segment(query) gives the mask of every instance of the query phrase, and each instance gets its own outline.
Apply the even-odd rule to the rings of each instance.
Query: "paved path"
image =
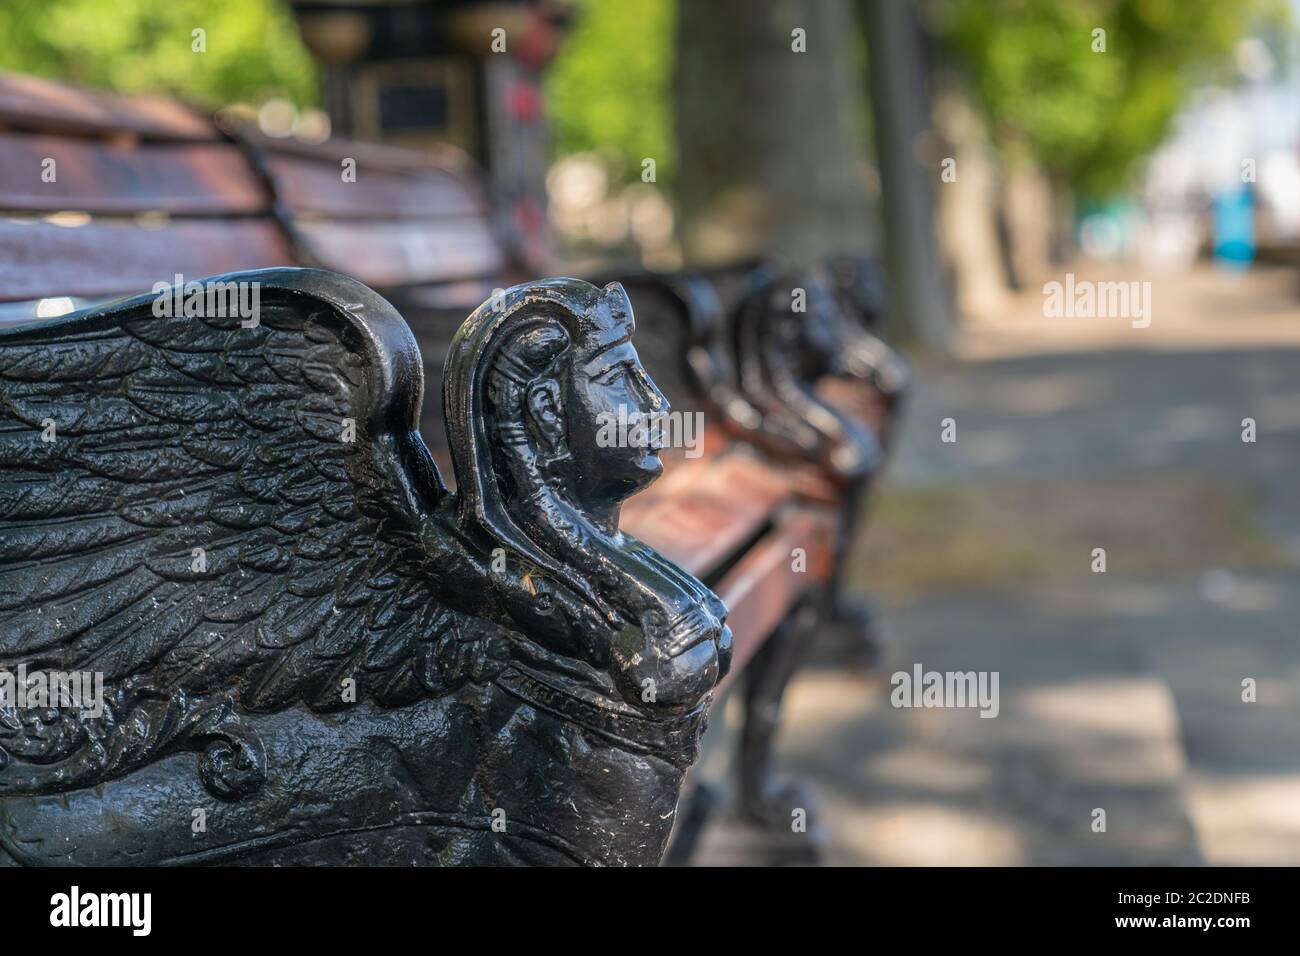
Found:
[[[814,666],[792,688],[781,751],[785,771],[816,782],[832,832],[831,859],[843,863],[1300,863],[1300,316],[1297,277],[1271,272],[1245,278],[1202,271],[1184,281],[1156,283],[1152,329],[1042,327],[1032,295],[1005,325],[976,328],[961,345],[968,359],[923,364],[900,448],[857,565],[856,579],[876,595],[896,641],[888,670],[998,670],[1002,713],[982,720],[974,711],[894,709],[884,673],[866,677]],[[957,420],[957,443],[940,442],[941,420]],[[1090,570],[1094,547],[1106,548],[1106,574]],[[1255,444],[1240,441],[1245,417],[1258,423]],[[1258,701],[1242,702],[1242,680],[1256,681]],[[1106,832],[1092,828],[1097,808],[1106,810]],[[707,772],[723,771],[715,752]]]

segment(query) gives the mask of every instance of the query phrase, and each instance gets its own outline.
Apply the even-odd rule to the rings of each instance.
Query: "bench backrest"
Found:
[[[452,336],[470,310],[499,287],[524,279],[493,232],[484,193],[470,160],[453,151],[437,155],[341,140],[314,145],[269,137],[229,117],[215,119],[175,101],[90,91],[23,75],[0,73],[0,217],[0,287],[0,304],[63,297],[102,300],[150,289],[157,283],[282,264],[319,266],[354,276],[392,299],[421,341],[426,381],[422,431],[447,480],[453,480],[442,421],[442,360]],[[709,581],[719,581],[772,524],[791,487],[753,457],[737,456],[720,469],[692,468],[680,448],[665,451],[667,475],[657,489],[629,504],[629,524],[670,530],[659,544],[669,556]],[[724,415],[745,414],[735,390],[720,398],[713,390],[725,385],[726,369],[713,368],[698,298],[718,285],[730,294],[725,273],[698,290],[652,277],[624,279],[642,327],[637,343],[647,368],[680,412],[705,412],[704,460],[709,461],[733,442],[720,426]]]
[[[180,274],[195,279],[220,272],[287,264],[317,265],[348,273],[377,288],[438,286],[503,275],[509,262],[489,226],[484,198],[470,166],[453,155],[429,156],[365,144],[338,142],[317,146],[266,137],[235,121],[220,123],[175,101],[88,91],[24,75],[0,74],[0,303],[69,296],[97,300],[138,292]]]

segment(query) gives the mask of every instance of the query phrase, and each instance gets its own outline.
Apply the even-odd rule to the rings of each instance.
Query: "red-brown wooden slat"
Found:
[[[722,430],[706,424],[700,444],[701,453],[698,457],[686,458],[684,448],[664,448],[659,455],[664,469],[661,478],[649,487],[627,501],[622,512],[626,520],[641,520],[632,516],[655,506],[661,500],[685,490],[701,476],[711,463],[725,458],[734,448],[734,444]]]
[[[215,120],[217,126],[260,151],[273,156],[296,156],[338,167],[343,158],[354,158],[359,167],[391,173],[409,173],[446,172],[477,184],[481,173],[472,157],[463,150],[447,144],[430,144],[417,149],[336,137],[317,143],[289,137],[273,137],[261,132],[257,126],[240,117],[219,113]]]
[[[875,388],[863,381],[839,378],[826,377],[817,383],[817,394],[825,401],[842,411],[854,417],[861,423],[870,429],[878,432],[883,429],[888,419],[888,410],[885,400]]]
[[[728,623],[733,633],[733,657],[730,672],[720,686],[724,687],[737,674],[805,593],[828,577],[833,559],[834,521],[832,514],[823,510],[801,509],[787,514],[778,528],[759,542],[723,579],[714,590],[729,608]],[[800,573],[792,568],[793,554],[796,547],[805,551],[806,569]]]
[[[161,209],[173,214],[216,215],[268,211],[270,202],[263,186],[236,146],[226,144],[118,143],[88,139],[0,132],[0,210],[43,211],[76,210],[98,213],[125,213]],[[42,181],[45,159],[54,159],[54,182]]]
[[[315,258],[328,268],[351,275],[370,285],[380,287],[465,279],[470,277],[499,275],[504,266],[503,253],[485,220],[468,217],[433,220],[384,221],[379,222],[323,220],[319,221],[299,220],[297,225]]]
[[[633,497],[623,509],[621,527],[696,576],[708,577],[769,522],[777,509],[790,495],[789,485],[773,471],[755,459],[733,454],[719,460],[701,459],[679,466],[659,483],[667,485],[645,503]]]
[[[270,220],[175,220],[160,228],[144,228],[130,221],[94,220],[79,227],[63,227],[39,221],[24,223],[0,218],[0,301],[14,301],[56,296],[79,296],[97,298],[146,292],[157,282],[171,283],[175,274],[181,273],[187,281],[235,270],[295,264],[281,234]]]
[[[86,89],[33,76],[0,71],[0,127],[109,136],[120,136],[124,133],[153,138],[184,140],[215,140],[218,132],[209,120],[175,101],[153,96],[126,96]]]
[[[444,170],[430,169],[417,173],[392,172],[357,165],[355,181],[344,181],[340,164],[288,154],[271,154],[266,159],[278,197],[294,213],[314,213],[331,218],[400,219],[477,216],[485,215],[483,200],[471,182]]]
[[[626,530],[632,530],[633,526],[644,528],[647,519],[643,516],[657,508],[660,502],[686,490],[712,465],[713,457],[690,460],[668,456],[665,449],[659,455],[664,467],[662,475],[657,481],[624,502],[621,511],[621,526]],[[640,538],[640,530],[632,532]]]

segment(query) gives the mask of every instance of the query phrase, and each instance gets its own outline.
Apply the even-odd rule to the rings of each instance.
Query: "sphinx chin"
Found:
[[[649,450],[642,458],[639,463],[641,470],[645,473],[646,477],[645,484],[647,485],[662,475],[664,467],[658,450]]]
[[[623,500],[645,489],[663,474],[663,465],[657,450],[650,449],[631,460],[620,460],[616,466],[603,468],[606,474],[617,475],[616,488],[611,489],[612,495],[619,500]]]

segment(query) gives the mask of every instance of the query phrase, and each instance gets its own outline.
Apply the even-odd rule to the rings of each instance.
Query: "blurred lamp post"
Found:
[[[511,239],[521,262],[541,262],[546,256],[545,202],[546,142],[540,72],[557,49],[571,11],[556,0],[290,0],[305,44],[323,67],[326,104],[334,131],[347,137],[416,147],[453,146],[470,154],[487,172],[503,234]]]

